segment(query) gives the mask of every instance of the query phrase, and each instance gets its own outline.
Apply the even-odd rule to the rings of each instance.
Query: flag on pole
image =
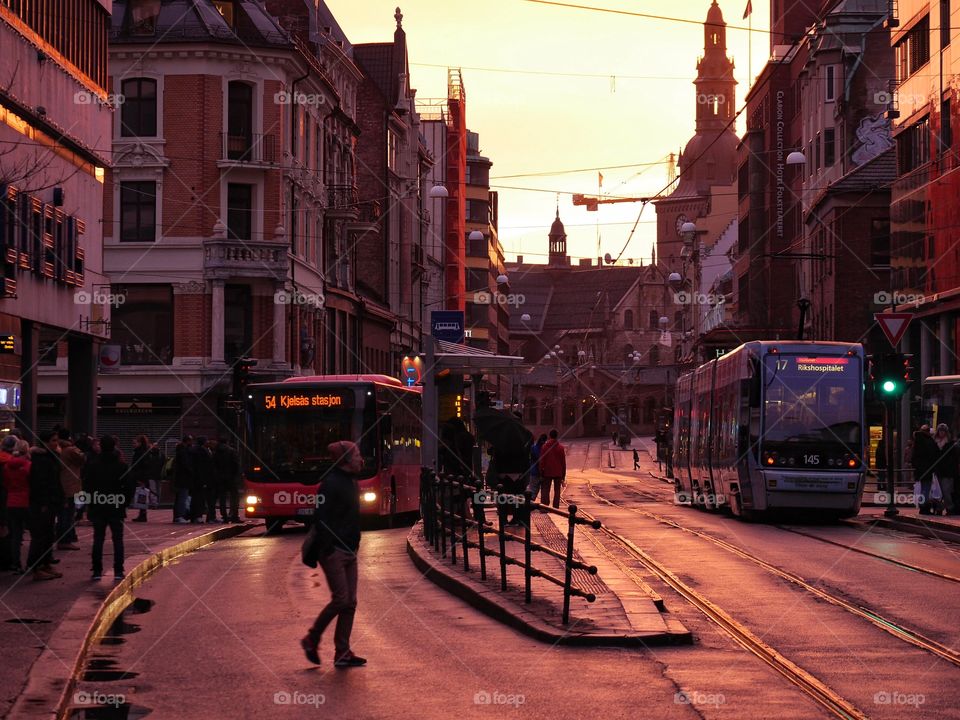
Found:
[[[603,178],[603,174],[598,172],[598,183],[602,188]]]
[[[747,0],[747,4],[743,15],[743,19],[747,19],[748,17],[752,15],[752,0]]]

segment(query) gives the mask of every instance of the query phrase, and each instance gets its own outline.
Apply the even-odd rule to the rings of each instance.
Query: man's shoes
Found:
[[[114,575],[114,580],[119,581],[123,580],[125,577],[125,573],[121,571],[122,572],[115,572]]]
[[[319,656],[317,644],[313,643],[309,635],[301,639],[300,644],[308,661],[319,666],[321,664],[321,660]]]
[[[92,581],[98,581],[102,580],[102,573],[94,572],[91,578]]]
[[[36,581],[50,580],[55,579],[63,576],[57,572],[56,574],[51,571],[44,570],[44,569],[39,568],[33,571],[33,580]]]
[[[70,541],[69,543],[60,543],[56,546],[58,550],[79,550],[81,549],[79,545]]]
[[[336,659],[334,663],[335,667],[357,667],[364,666],[368,661],[365,659],[350,652]]]
[[[190,522],[188,519],[181,517],[177,517],[179,518],[175,518],[173,522],[176,524],[187,524]]]

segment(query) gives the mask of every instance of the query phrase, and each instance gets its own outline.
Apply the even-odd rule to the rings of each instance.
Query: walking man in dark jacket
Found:
[[[214,476],[219,492],[219,503],[222,521],[239,523],[239,497],[241,486],[241,476],[239,459],[237,451],[230,445],[228,439],[222,436],[217,440],[213,455]]]
[[[53,431],[43,431],[38,436],[38,444],[31,450],[29,526],[31,540],[28,557],[28,565],[33,571],[34,580],[47,580],[62,577],[62,574],[53,569],[54,558],[52,553],[55,537],[55,523],[57,515],[65,504],[60,476],[61,466],[57,451],[57,437]]]
[[[124,576],[124,548],[123,533],[126,507],[130,504],[135,488],[135,481],[116,450],[116,439],[105,434],[100,440],[101,453],[86,466],[84,474],[84,488],[89,500],[88,516],[93,525],[94,536],[92,550],[93,581],[102,579],[102,559],[106,530],[110,528],[113,547],[115,580],[121,580]]]
[[[300,642],[309,662],[320,664],[318,649],[322,633],[336,617],[334,666],[339,667],[356,667],[366,664],[366,660],[354,654],[349,645],[357,601],[357,552],[360,542],[359,493],[355,478],[364,465],[358,446],[350,441],[339,441],[328,445],[328,452],[336,464],[323,478],[319,487],[314,519],[319,561],[331,592],[331,600],[320,613],[308,633]]]

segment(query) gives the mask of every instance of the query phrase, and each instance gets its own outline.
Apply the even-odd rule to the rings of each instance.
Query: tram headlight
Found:
[[[368,503],[374,503],[377,499],[377,493],[373,491],[364,491],[361,496],[362,501]]]
[[[248,495],[245,500],[245,505],[257,505],[262,503],[262,499],[258,496],[254,495]]]
[[[774,465],[776,462],[776,453],[765,453],[763,459],[764,464],[770,466]]]

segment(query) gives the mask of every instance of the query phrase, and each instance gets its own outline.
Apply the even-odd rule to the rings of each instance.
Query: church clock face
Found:
[[[676,232],[679,237],[681,234],[682,228],[684,224],[688,222],[688,218],[684,214],[680,214],[676,220]]]

